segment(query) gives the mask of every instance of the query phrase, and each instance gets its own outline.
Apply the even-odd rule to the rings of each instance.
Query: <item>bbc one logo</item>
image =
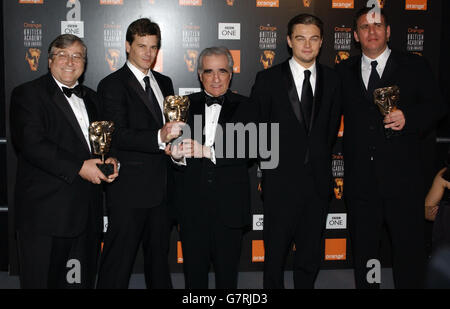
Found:
[[[218,39],[221,40],[240,40],[240,23],[219,23],[218,26]]]
[[[255,214],[257,215],[253,215],[253,229],[254,231],[259,230],[263,230],[264,222],[264,215],[260,214]]]
[[[343,213],[331,213],[327,215],[326,228],[327,230],[336,229],[346,229],[347,227],[347,214]]]

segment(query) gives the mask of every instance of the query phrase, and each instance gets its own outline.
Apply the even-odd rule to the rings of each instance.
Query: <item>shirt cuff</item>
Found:
[[[179,166],[187,166],[186,158],[184,157],[180,160],[178,161],[174,160],[171,156],[171,158],[173,162],[174,163]]]
[[[216,164],[216,160],[215,151],[213,146],[210,146],[211,157],[210,159],[213,164]]]
[[[158,130],[158,135],[157,133],[158,139],[158,141],[159,149],[164,150],[165,150],[166,144],[167,143],[162,142],[161,137],[161,130]]]

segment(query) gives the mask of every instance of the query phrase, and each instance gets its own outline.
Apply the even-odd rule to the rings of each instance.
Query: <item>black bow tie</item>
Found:
[[[224,95],[217,97],[212,97],[208,95],[204,95],[206,96],[206,100],[205,102],[208,107],[214,104],[223,105],[225,98],[225,96]]]
[[[65,95],[70,98],[72,95],[73,94],[74,94],[80,98],[83,98],[84,94],[83,87],[82,89],[81,85],[77,85],[76,87],[72,88],[62,87],[62,89]]]

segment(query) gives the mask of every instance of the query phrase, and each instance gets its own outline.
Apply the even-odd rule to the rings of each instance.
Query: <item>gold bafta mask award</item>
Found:
[[[106,177],[114,173],[114,164],[105,164],[105,156],[109,151],[111,146],[112,134],[114,130],[114,123],[111,121],[98,121],[90,124],[89,130],[89,136],[91,143],[92,150],[95,155],[101,155],[103,164],[97,164],[98,167]]]
[[[400,90],[398,86],[391,86],[389,87],[379,88],[374,90],[374,102],[378,107],[382,115],[385,116],[394,111],[395,111],[398,106],[400,99]],[[386,138],[388,138],[402,134],[398,131],[394,131],[391,129],[385,129],[385,134]]]
[[[186,122],[187,120],[190,103],[188,96],[180,96],[174,95],[172,96],[166,96],[164,103],[164,113],[166,121],[167,122],[177,121]]]

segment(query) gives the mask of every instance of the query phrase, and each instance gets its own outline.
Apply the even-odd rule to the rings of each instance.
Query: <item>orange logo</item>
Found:
[[[100,5],[123,5],[123,0],[100,0]]]
[[[276,54],[274,51],[270,50],[264,50],[260,57],[260,63],[263,65],[264,69],[268,69],[268,68],[272,67],[274,59]]]
[[[185,54],[184,55],[184,60],[188,69],[189,72],[194,72],[196,68],[197,64],[198,51],[196,50],[186,50]]]
[[[26,59],[30,67],[31,71],[36,71],[38,70],[40,55],[41,57],[41,50],[37,48],[29,48],[27,52],[26,53],[25,59]]]
[[[353,9],[354,7],[354,0],[332,0],[332,8],[337,9]]]
[[[406,0],[405,9],[406,10],[421,10],[426,11],[427,9],[427,0]]]
[[[329,261],[334,260],[346,260],[346,239],[325,239],[325,260]]]
[[[44,2],[44,0],[19,0],[19,4],[43,4]]]
[[[252,240],[252,262],[264,262],[265,251],[264,248],[264,244],[263,240]]]
[[[178,264],[182,264],[183,262],[183,260],[182,245],[181,241],[177,241],[177,262]]]
[[[234,62],[233,73],[240,73],[241,59],[240,50],[230,50],[231,56],[232,54],[233,62]]]
[[[202,6],[202,0],[179,0],[179,5],[182,6]]]
[[[343,178],[335,178],[334,181],[334,191],[336,199],[341,200],[343,196],[344,188],[344,182]]]
[[[350,53],[345,51],[338,51],[335,58],[335,64],[337,64],[344,60],[348,59],[350,57]]]
[[[153,70],[162,73],[163,71],[163,51],[159,49],[157,57],[153,66]]]
[[[256,7],[279,7],[279,0],[257,0],[256,3]]]
[[[229,6],[233,6],[235,1],[236,0],[226,0],[227,5]]]
[[[120,50],[118,49],[108,49],[106,52],[105,59],[108,65],[111,72],[113,72],[117,70],[118,68],[120,56]]]
[[[310,6],[312,2],[312,0],[303,0],[303,3],[304,7],[310,7]]]

